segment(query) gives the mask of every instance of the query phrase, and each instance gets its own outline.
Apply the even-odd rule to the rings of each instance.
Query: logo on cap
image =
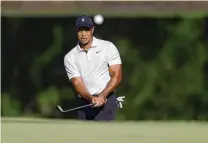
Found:
[[[82,22],[84,22],[84,18],[82,18]]]

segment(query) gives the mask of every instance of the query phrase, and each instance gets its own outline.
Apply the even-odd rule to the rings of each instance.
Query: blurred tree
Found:
[[[130,18],[127,20],[124,18],[106,18],[103,25],[95,29],[98,36],[114,42],[120,52],[123,63],[123,79],[121,84],[117,91],[117,95],[126,97],[123,109],[119,110],[118,115],[118,119],[128,120],[157,119],[187,119],[204,120],[208,119],[207,108],[208,110],[208,71],[208,58],[208,49],[203,40],[204,30],[206,19],[188,19],[183,17],[175,18]],[[77,44],[76,33],[74,26],[75,17],[63,18],[4,18],[2,34],[3,39],[2,44],[3,53],[2,60],[2,89],[3,93],[2,100],[2,110],[4,116],[30,115],[46,117],[74,118],[75,113],[61,115],[55,108],[55,104],[59,104],[66,108],[71,108],[76,106],[76,97],[68,79],[63,64],[63,58],[66,53]]]

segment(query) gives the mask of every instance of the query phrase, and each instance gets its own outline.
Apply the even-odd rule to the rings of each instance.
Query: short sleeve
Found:
[[[121,58],[118,50],[114,44],[112,43],[110,43],[109,46],[107,53],[107,61],[109,65],[122,64]]]
[[[73,77],[79,77],[80,75],[80,74],[75,64],[71,59],[68,55],[68,58],[66,55],[64,58],[64,64],[67,75],[70,81]]]

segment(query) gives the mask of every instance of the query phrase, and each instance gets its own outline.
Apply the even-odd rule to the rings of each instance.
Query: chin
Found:
[[[83,41],[85,42],[81,41],[80,41],[82,45],[86,45],[90,42],[87,41]]]

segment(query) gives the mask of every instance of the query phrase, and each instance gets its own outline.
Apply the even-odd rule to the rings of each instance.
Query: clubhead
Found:
[[[61,106],[57,105],[57,107],[59,110],[59,111],[63,112],[63,108],[62,110]]]

